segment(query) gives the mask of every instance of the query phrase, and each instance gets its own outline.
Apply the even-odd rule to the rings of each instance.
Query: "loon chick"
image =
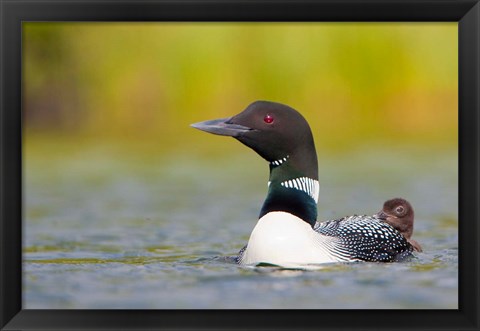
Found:
[[[410,238],[413,234],[414,220],[414,213],[413,209],[411,205],[407,200],[400,198],[395,198],[389,200],[384,203],[383,208],[380,212],[378,212],[375,216],[383,220],[389,224],[401,233],[413,247],[415,251],[421,252],[423,251],[421,245],[416,241]]]
[[[258,221],[251,234],[247,245],[239,253],[237,262],[241,264],[256,265],[262,263],[278,265],[285,267],[312,264],[353,261],[393,261],[411,251],[411,247],[403,236],[387,224],[374,217],[363,217],[353,216],[343,221],[336,221],[316,227],[317,209],[319,190],[317,157],[312,133],[307,122],[301,114],[289,106],[278,103],[265,101],[256,101],[248,106],[244,111],[232,117],[206,121],[190,125],[200,130],[219,135],[231,136],[252,149],[269,162],[270,173],[268,185],[268,193],[260,212]]]

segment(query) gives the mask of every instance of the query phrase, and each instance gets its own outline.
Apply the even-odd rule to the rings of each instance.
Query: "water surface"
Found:
[[[256,268],[239,266],[232,262],[232,257],[247,242],[267,190],[268,171],[266,163],[251,152],[238,148],[242,153],[205,156],[198,152],[185,150],[152,156],[125,152],[105,144],[45,153],[27,151],[24,169],[24,308],[123,309],[206,308],[312,308],[319,309],[458,308],[458,228],[457,155],[455,151],[424,152],[407,149],[402,150],[364,149],[351,153],[319,155],[320,173],[319,219],[325,220],[352,214],[372,214],[378,211],[386,199],[401,196],[411,201],[416,213],[414,238],[423,245],[425,252],[404,263],[361,263],[325,265],[314,271],[288,270],[269,267]]]

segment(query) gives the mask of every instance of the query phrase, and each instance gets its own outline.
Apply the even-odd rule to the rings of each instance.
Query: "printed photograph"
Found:
[[[458,23],[263,23],[171,22],[139,23],[25,22],[22,27],[23,299],[23,309],[458,309]]]

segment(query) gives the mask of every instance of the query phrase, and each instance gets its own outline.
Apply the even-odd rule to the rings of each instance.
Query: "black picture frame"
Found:
[[[227,1],[213,0],[124,0],[120,1],[68,0],[60,1],[50,0],[0,0],[1,22],[1,44],[0,179],[0,233],[1,237],[0,268],[0,327],[5,330],[98,329],[161,329],[254,329],[258,330],[271,329],[281,330],[294,329],[393,329],[478,330],[480,326],[479,311],[479,168],[480,60],[480,5],[478,1],[466,0],[399,0],[382,1],[342,0],[332,1],[310,0],[231,0]],[[287,21],[397,21],[445,21],[458,22],[459,36],[459,309],[455,310],[206,310],[25,310],[21,306],[22,274],[22,180],[21,43],[22,23],[28,21]]]

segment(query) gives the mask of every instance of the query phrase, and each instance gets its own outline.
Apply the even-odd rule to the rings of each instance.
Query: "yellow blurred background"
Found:
[[[27,22],[23,24],[23,177],[23,306],[29,309],[302,308],[458,309],[458,98],[457,23],[65,23]],[[426,250],[414,262],[384,267],[380,265],[329,267],[308,275],[298,270],[284,278],[275,273],[239,268],[226,261],[247,243],[267,191],[268,169],[265,161],[231,138],[217,137],[189,127],[191,123],[238,114],[253,101],[262,99],[285,103],[300,111],[312,126],[319,162],[320,198],[318,220],[322,221],[354,214],[372,214],[379,211],[385,199],[403,196],[415,207],[415,238]]]
[[[347,149],[366,144],[427,144],[439,148],[456,147],[458,130],[457,55],[457,23],[79,23],[52,23],[31,22],[23,24],[23,97],[24,135],[25,139],[68,139],[72,140],[151,143],[157,148],[178,148],[196,142],[215,145],[218,141],[189,127],[192,122],[234,115],[256,100],[270,100],[287,104],[302,112],[312,126],[317,145],[329,149]]]

